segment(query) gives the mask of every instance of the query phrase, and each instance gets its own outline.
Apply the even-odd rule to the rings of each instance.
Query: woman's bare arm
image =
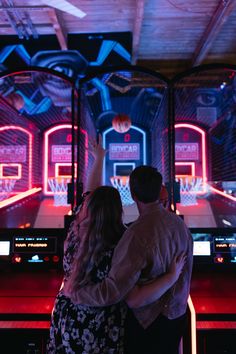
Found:
[[[86,183],[85,190],[86,191],[92,191],[98,187],[102,185],[102,178],[103,162],[106,151],[102,146],[102,139],[100,134],[98,144],[94,141],[89,142],[90,149],[90,153],[91,153],[94,159],[94,161],[89,175]]]
[[[136,285],[128,294],[125,300],[129,307],[134,308],[142,307],[151,303],[155,301],[161,297],[167,290],[173,286],[179,277],[182,271],[183,267],[185,263],[186,257],[183,253],[179,257],[175,257],[170,266],[169,271],[150,283],[143,285]]]

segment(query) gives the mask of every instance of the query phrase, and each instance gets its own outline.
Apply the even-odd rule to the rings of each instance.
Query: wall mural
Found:
[[[132,37],[130,32],[124,32],[120,33],[88,34],[68,34],[68,50],[61,50],[55,35],[41,36],[37,39],[21,40],[16,36],[2,36],[0,48],[0,72],[8,70],[13,71],[23,67],[32,66],[47,68],[52,69],[67,76],[75,81],[84,76],[96,67],[103,66],[131,64]],[[28,115],[40,114],[46,112],[51,107],[52,101],[55,106],[66,107],[70,106],[70,94],[68,94],[69,86],[66,90],[62,80],[57,80],[56,76],[48,76],[46,80],[46,75],[39,72],[33,75],[34,83],[37,88],[35,91],[31,91],[28,97],[19,87],[15,88],[11,78],[0,80],[0,95],[10,103],[14,100],[14,105],[20,113],[25,113]]]

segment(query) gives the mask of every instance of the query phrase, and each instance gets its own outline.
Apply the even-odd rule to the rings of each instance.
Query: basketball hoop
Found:
[[[123,205],[130,205],[134,203],[134,202],[131,196],[129,185],[129,176],[113,176],[109,178],[111,179],[110,180],[114,188],[115,188],[119,191]]]
[[[0,201],[7,199],[8,199],[9,195],[11,194],[15,184],[16,180],[11,178],[2,178],[4,179],[0,179]]]
[[[48,183],[50,187],[53,192],[54,200],[54,205],[57,206],[64,206],[69,205],[67,201],[67,188],[68,190],[67,184],[70,183],[71,179],[72,178],[58,177],[50,177],[52,178],[48,178]]]
[[[197,193],[201,190],[202,182],[202,177],[200,177],[189,175],[178,175],[176,179],[180,181],[180,203],[184,206],[198,205],[197,198]]]

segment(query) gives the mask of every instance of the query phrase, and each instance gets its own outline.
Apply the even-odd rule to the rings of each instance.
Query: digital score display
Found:
[[[55,237],[15,237],[13,240],[13,252],[19,254],[24,254],[28,253],[33,254],[38,253],[36,254],[44,253],[49,254],[51,253],[55,253],[57,248],[57,241]]]
[[[215,235],[211,233],[190,232],[192,233],[194,243],[193,252],[197,263],[205,263],[210,264],[208,263],[231,264],[236,263],[236,232],[231,234],[227,234],[227,232],[223,233],[220,235]]]
[[[214,242],[215,253],[216,252],[231,253],[235,253],[236,255],[236,237],[215,237]]]
[[[0,228],[0,267],[4,266],[15,267],[16,266],[22,269],[32,269],[31,266],[35,269],[41,269],[40,265],[47,268],[53,268],[61,269],[62,265],[64,240],[66,236],[65,231],[60,229],[42,229],[39,233],[39,229],[35,233],[35,230],[28,230],[20,229],[16,231],[15,229],[1,230]]]

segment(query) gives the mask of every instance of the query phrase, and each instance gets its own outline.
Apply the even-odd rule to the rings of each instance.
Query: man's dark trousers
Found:
[[[186,314],[173,320],[170,320],[166,317],[160,314],[157,318],[149,327],[145,329],[142,327],[134,316],[132,310],[128,310],[126,321],[125,330],[125,354],[179,354],[179,345],[184,332],[186,328],[187,320],[187,316]]]

